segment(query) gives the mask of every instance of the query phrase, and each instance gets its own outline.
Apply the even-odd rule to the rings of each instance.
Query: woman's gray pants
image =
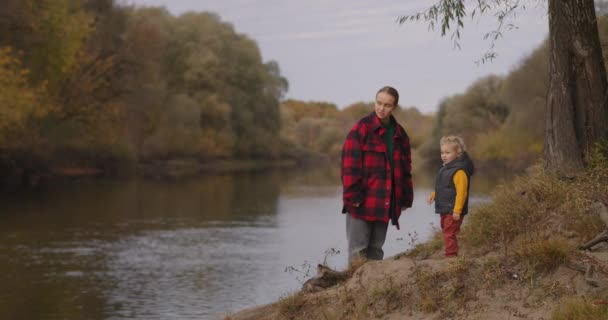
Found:
[[[353,218],[348,212],[346,215],[346,229],[348,244],[348,255],[349,265],[353,260],[353,259],[359,256],[371,260],[382,260],[384,255],[382,248],[385,241],[388,227],[388,222],[374,221],[367,221],[360,219]]]

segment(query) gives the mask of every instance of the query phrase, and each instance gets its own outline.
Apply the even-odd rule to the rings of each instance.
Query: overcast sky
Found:
[[[434,112],[441,98],[462,92],[477,79],[488,74],[505,74],[511,70],[547,37],[548,28],[545,1],[530,0],[527,9],[518,12],[514,23],[518,28],[506,32],[496,45],[498,59],[482,65],[475,65],[491,44],[483,38],[484,33],[496,26],[496,20],[491,14],[485,17],[466,20],[460,50],[456,49],[449,37],[440,37],[439,31],[428,31],[428,26],[423,22],[398,25],[395,20],[400,16],[414,13],[429,7],[437,0],[124,0],[132,5],[163,6],[176,15],[189,11],[209,11],[217,13],[223,21],[232,23],[238,33],[243,33],[256,40],[265,61],[274,60],[280,64],[282,74],[289,80],[288,98],[310,101],[324,101],[334,103],[341,108],[358,101],[372,101],[377,90],[386,84],[399,89],[401,106],[415,106],[424,112]]]

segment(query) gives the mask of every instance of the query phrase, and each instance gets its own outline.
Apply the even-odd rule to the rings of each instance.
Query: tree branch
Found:
[[[605,230],[599,234],[591,240],[584,244],[579,246],[579,250],[588,250],[597,244],[603,242],[608,241],[608,230]],[[599,216],[607,228],[608,228],[608,209],[603,203],[599,202],[595,202],[592,207],[592,208]]]

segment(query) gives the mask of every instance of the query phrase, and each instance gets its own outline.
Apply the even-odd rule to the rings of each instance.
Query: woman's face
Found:
[[[391,95],[385,92],[379,92],[376,97],[375,106],[375,112],[377,116],[380,120],[388,119],[392,112],[395,108],[395,98]]]

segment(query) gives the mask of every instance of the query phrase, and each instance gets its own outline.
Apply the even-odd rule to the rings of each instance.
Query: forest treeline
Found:
[[[281,105],[281,135],[288,143],[292,154],[308,154],[312,158],[324,155],[329,158],[331,162],[337,163],[340,156],[341,148],[347,133],[357,120],[373,111],[374,107],[374,102],[358,102],[340,109],[334,104],[322,102],[307,102],[292,100],[286,100]],[[430,135],[433,127],[434,116],[422,113],[415,107],[399,107],[393,112],[399,123],[403,125],[407,131],[414,149],[420,147]]]
[[[17,169],[36,170],[54,165],[91,166],[108,170],[113,166],[173,158],[193,158],[199,160],[238,158],[272,159],[280,157],[284,144],[280,138],[280,115],[279,102],[289,86],[275,61],[263,62],[259,49],[255,41],[235,31],[232,26],[211,13],[186,13],[176,17],[163,8],[141,8],[119,5],[113,0],[1,0],[0,23],[0,145],[2,169],[8,171]]]
[[[4,176],[48,171],[54,167],[88,167],[107,172],[141,164],[180,159],[211,163],[228,159],[265,161],[289,159],[299,162],[324,158],[336,163],[346,133],[356,120],[373,110],[373,102],[359,102],[341,109],[329,102],[282,100],[289,84],[274,61],[264,62],[255,41],[235,31],[233,27],[212,13],[186,13],[176,17],[163,8],[120,5],[113,0],[0,0],[3,9],[0,13],[0,173]],[[463,93],[444,98],[435,114],[423,114],[415,107],[400,107],[394,113],[411,137],[415,166],[438,164],[438,137],[447,134],[462,134],[480,167],[520,171],[540,158],[543,146],[544,112],[548,81],[548,51],[546,42],[504,76],[491,76],[478,80]],[[598,23],[605,59],[608,45],[608,19],[604,15]],[[403,101],[407,102],[407,88],[400,88]]]

